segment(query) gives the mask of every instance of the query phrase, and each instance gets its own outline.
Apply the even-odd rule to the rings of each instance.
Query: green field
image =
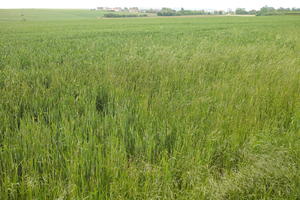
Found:
[[[197,17],[114,19],[96,19],[104,13],[85,10],[0,10],[0,200],[23,199],[68,199],[72,200],[91,199],[184,199],[189,200],[214,199],[218,200],[237,199],[300,199],[300,16],[248,17]]]

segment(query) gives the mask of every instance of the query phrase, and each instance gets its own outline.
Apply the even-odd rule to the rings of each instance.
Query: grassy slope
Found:
[[[45,16],[35,20],[23,22],[7,16],[16,11],[0,11],[0,97],[0,199],[54,199],[58,198],[73,199],[274,199],[296,199],[300,197],[300,163],[299,134],[300,108],[299,96],[300,90],[300,40],[299,36],[300,24],[299,17],[243,17],[127,19],[109,20],[73,20],[69,17],[56,21]]]

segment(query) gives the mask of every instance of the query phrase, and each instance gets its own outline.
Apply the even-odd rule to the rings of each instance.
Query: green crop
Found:
[[[300,199],[300,21],[298,16],[251,17],[197,17],[110,19],[98,19],[98,11],[30,10],[0,10],[0,199],[183,199]]]

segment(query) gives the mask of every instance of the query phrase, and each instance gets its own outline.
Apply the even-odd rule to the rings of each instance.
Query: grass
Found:
[[[108,20],[98,20],[94,17],[86,18],[61,13],[60,17],[49,11],[44,15],[23,21],[15,17],[16,10],[0,10],[0,199],[219,199],[300,199],[300,193],[300,95],[300,37],[300,21],[298,16],[270,17],[144,18]],[[45,12],[40,10],[26,10],[28,15]]]

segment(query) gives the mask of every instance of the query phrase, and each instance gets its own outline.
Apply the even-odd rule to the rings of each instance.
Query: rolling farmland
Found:
[[[165,18],[161,17],[125,19],[101,19],[103,13],[84,10],[0,10],[0,199],[196,199],[300,199],[300,16],[246,17],[179,17]]]

